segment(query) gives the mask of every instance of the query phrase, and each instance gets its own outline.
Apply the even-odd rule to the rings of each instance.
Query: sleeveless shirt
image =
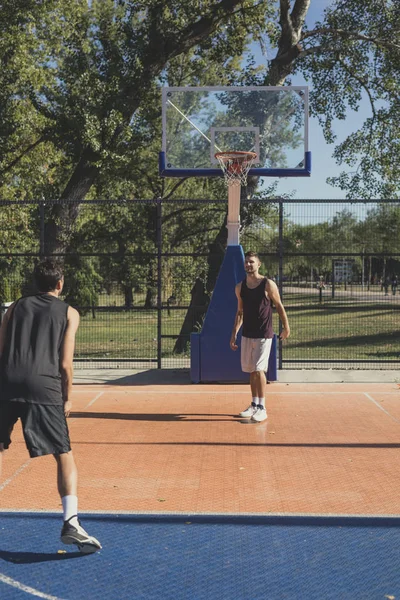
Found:
[[[49,294],[43,293],[32,296],[22,297],[15,304],[7,326],[4,350],[1,359],[1,377],[0,400],[12,401],[17,400],[29,403],[59,405],[63,403],[60,367],[60,354],[67,323],[67,316],[68,304]]]
[[[267,282],[265,277],[256,288],[248,288],[245,278],[242,282],[240,295],[243,303],[243,324],[242,335],[245,337],[256,339],[273,337],[272,320],[272,307],[270,299],[266,297],[265,290]]]

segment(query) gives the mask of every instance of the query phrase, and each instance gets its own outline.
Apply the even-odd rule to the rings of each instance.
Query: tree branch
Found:
[[[320,46],[316,46],[304,50],[302,49],[298,56],[299,59],[303,58],[309,55],[319,53],[322,49],[323,51],[324,47],[323,45],[318,45]]]
[[[341,64],[345,71],[361,85],[366,92],[369,98],[373,115],[375,121],[377,114],[376,116],[376,112],[374,102],[370,91],[366,82],[362,79],[353,73],[342,59],[338,58],[337,57],[337,61]]]
[[[27,154],[34,149],[41,143],[45,140],[45,135],[42,135],[40,138],[30,145],[18,156],[12,161],[7,166],[0,170],[0,174],[3,175],[8,172]]]
[[[353,31],[341,29],[334,29],[328,27],[324,27],[306,32],[301,36],[301,42],[308,38],[326,34],[334,36],[334,35],[355,39],[362,41],[372,42],[372,43],[392,49],[400,50],[400,45],[396,44],[392,42],[364,35]]]
[[[223,0],[212,7],[208,15],[202,17],[197,21],[184,29],[178,39],[172,38],[168,41],[172,43],[170,49],[167,42],[165,46],[165,54],[167,59],[187,51],[215,31],[215,30],[222,21],[235,13],[236,6],[241,5],[243,0]]]
[[[28,93],[29,100],[30,100],[34,108],[41,114],[47,118],[51,120],[56,121],[56,117],[49,108],[39,101],[33,89],[30,89]]]
[[[291,19],[294,27],[297,31],[304,25],[305,19],[310,6],[311,0],[296,0],[296,1],[291,14]]]
[[[189,178],[185,177],[187,178],[178,179],[180,180],[172,187],[172,190],[162,199],[169,199],[176,190]]]

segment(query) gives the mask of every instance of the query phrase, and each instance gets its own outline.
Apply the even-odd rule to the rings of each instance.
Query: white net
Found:
[[[220,152],[215,154],[215,158],[217,158],[224,174],[225,183],[229,186],[241,185],[246,186],[247,184],[247,175],[257,156],[257,154],[253,152],[246,152],[233,151],[229,152]]]

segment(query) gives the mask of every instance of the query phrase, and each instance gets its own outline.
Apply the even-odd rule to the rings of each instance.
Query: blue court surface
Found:
[[[356,600],[400,599],[400,517],[352,517],[191,515],[83,514],[82,521],[88,531],[100,539],[103,548],[99,553],[85,556],[59,542],[61,523],[60,515],[45,513],[5,513],[0,513],[0,600],[26,600],[36,597],[55,600],[134,600],[139,599],[156,600],[279,600],[283,599]],[[63,555],[58,550],[68,550]]]

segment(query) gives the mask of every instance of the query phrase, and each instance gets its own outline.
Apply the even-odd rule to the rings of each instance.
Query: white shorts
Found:
[[[262,371],[266,372],[268,368],[269,357],[272,343],[272,338],[267,339],[261,338],[249,338],[241,336],[241,367],[243,372],[250,373],[257,371]]]

